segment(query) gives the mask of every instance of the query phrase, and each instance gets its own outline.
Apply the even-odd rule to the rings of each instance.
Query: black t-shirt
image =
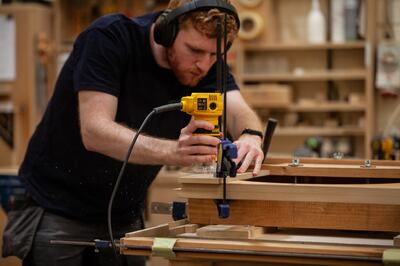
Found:
[[[20,170],[20,175],[26,183],[27,189],[35,201],[46,209],[68,217],[91,221],[106,222],[107,205],[122,162],[95,152],[87,151],[82,143],[79,125],[78,102],[78,92],[82,90],[93,90],[107,93],[118,97],[116,121],[136,130],[141,124],[148,113],[155,107],[180,100],[182,96],[189,95],[194,91],[215,91],[215,66],[211,69],[207,76],[194,88],[189,88],[179,83],[171,71],[158,66],[152,54],[149,42],[150,27],[159,14],[153,13],[132,19],[119,14],[113,14],[100,18],[78,36],[70,56],[62,69],[57,81],[53,95],[42,119],[30,141],[25,158]],[[128,164],[113,205],[113,220],[127,222],[138,217],[143,207],[147,189],[162,166]],[[178,110],[154,116],[144,130],[146,134],[161,138],[176,139],[179,135],[180,129],[188,123],[190,117]],[[238,89],[234,79],[229,74],[228,89]]]

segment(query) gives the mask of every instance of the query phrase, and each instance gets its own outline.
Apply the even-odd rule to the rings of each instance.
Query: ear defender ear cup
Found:
[[[167,9],[157,18],[154,29],[154,39],[156,43],[161,45],[165,47],[171,47],[176,36],[177,30],[177,21],[172,21],[171,23],[168,19],[168,16],[171,11],[171,9]]]
[[[228,3],[223,0],[194,0],[183,5],[175,9],[168,9],[161,13],[157,19],[155,23],[154,32],[154,39],[156,43],[165,47],[171,47],[176,37],[177,33],[179,29],[179,22],[178,17],[184,14],[198,10],[205,10],[215,8],[217,8],[226,13],[234,16],[238,28],[240,28],[240,20],[238,16],[237,12],[234,6]]]

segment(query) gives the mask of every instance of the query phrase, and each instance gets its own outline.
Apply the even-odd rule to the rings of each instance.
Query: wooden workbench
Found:
[[[394,252],[396,259],[400,259],[400,249],[393,249],[399,245],[400,219],[400,162],[378,161],[366,162],[359,160],[329,160],[303,159],[295,163],[288,159],[270,159],[263,165],[262,176],[256,177],[246,174],[227,179],[227,195],[230,205],[230,216],[226,219],[219,219],[214,200],[222,197],[222,180],[208,175],[192,175],[178,178],[181,185],[179,195],[188,199],[188,220],[160,226],[128,234],[121,241],[121,253],[128,255],[158,254],[160,236],[173,239],[174,243],[170,248],[169,254],[160,256],[169,256],[171,265],[267,265],[289,264],[312,265],[382,265],[385,256]],[[210,225],[226,226],[233,225],[248,228],[262,228],[263,232],[244,239],[236,231],[228,230],[216,233],[215,228],[209,230]],[[208,230],[208,234],[199,234]]]

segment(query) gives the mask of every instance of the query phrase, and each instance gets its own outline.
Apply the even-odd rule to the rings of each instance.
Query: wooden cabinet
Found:
[[[15,24],[15,43],[16,47],[15,51],[16,77],[12,80],[0,80],[0,128],[2,138],[0,140],[0,165],[18,165],[23,158],[30,136],[33,132],[46,106],[52,80],[52,68],[51,61],[47,56],[50,48],[47,45],[52,37],[52,13],[51,8],[45,6],[34,4],[9,4],[7,5],[0,5],[0,15],[8,16]]]
[[[338,143],[350,145],[351,151],[345,155],[362,158],[371,158],[370,142],[374,133],[374,108],[373,99],[374,51],[375,1],[363,0],[359,2],[361,9],[360,13],[366,18],[360,22],[365,29],[362,37],[357,40],[333,44],[328,37],[326,42],[318,44],[308,43],[306,39],[307,29],[306,17],[311,7],[311,1],[307,0],[292,1],[288,0],[273,0],[261,1],[253,7],[244,3],[258,1],[245,1],[235,0],[234,3],[240,14],[254,14],[253,20],[247,22],[242,20],[242,28],[247,26],[250,32],[258,24],[264,25],[257,36],[249,40],[240,38],[236,46],[236,64],[234,68],[244,96],[265,121],[269,116],[278,119],[279,123],[272,142],[271,152],[275,154],[292,154],[295,149],[303,146],[306,139],[310,137],[316,137],[322,142],[328,140],[334,145]],[[329,8],[332,1],[320,0],[321,9],[325,16],[329,30]],[[340,151],[340,147],[334,146],[331,151]],[[264,106],[260,103],[263,96],[266,100]],[[278,87],[282,87],[280,95]]]

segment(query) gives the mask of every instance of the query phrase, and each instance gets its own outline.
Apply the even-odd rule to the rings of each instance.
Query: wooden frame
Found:
[[[121,240],[120,252],[125,255],[151,255],[154,245],[155,238],[165,237],[177,239],[171,250],[175,257],[169,257],[170,265],[264,265],[268,263],[283,263],[287,265],[381,265],[384,251],[392,246],[393,240],[385,238],[358,235],[357,237],[342,234],[337,237],[333,235],[314,237],[307,237],[303,235],[277,235],[273,233],[266,233],[256,239],[250,240],[231,239],[227,240],[210,238],[206,239],[197,237],[196,231],[200,225],[188,223],[185,219],[151,228],[129,233]]]
[[[197,175],[182,177],[178,180],[181,184],[180,197],[189,198],[189,220],[194,223],[205,224],[246,224],[270,227],[290,227],[377,231],[400,232],[400,167],[400,163],[389,161],[381,162],[372,160],[372,166],[368,168],[364,166],[364,162],[360,160],[343,161],[323,159],[301,159],[299,166],[293,166],[290,159],[271,159],[261,168],[265,171],[263,177],[252,178],[249,174],[243,175],[238,178],[228,178],[226,194],[231,206],[231,213],[228,219],[219,219],[214,200],[222,198],[223,188],[222,180],[211,176]]]

